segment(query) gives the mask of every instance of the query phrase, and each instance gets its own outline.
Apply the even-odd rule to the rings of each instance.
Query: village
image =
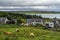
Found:
[[[21,22],[21,19],[19,17],[20,23],[17,22],[19,21],[15,18],[9,20],[7,17],[0,17],[0,24],[18,24],[22,26],[31,26],[29,25],[37,26],[41,25],[47,28],[51,28],[49,29],[53,28],[58,29],[60,28],[60,19],[56,18],[57,17],[53,18],[44,18],[40,16],[42,15],[38,16],[34,15],[33,16],[29,15],[27,15],[23,16],[23,18],[24,20],[24,16],[26,20],[24,21],[26,22]],[[23,15],[24,15],[24,14],[20,14]]]

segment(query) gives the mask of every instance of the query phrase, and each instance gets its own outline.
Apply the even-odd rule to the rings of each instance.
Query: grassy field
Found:
[[[24,27],[17,25],[0,25],[0,40],[60,40],[60,32],[53,31],[45,30],[41,28],[31,27]],[[11,32],[15,35],[6,35],[4,34],[5,30],[7,32]],[[34,35],[34,38],[30,37],[29,35],[30,33],[34,33],[35,37]],[[19,30],[19,32],[15,32],[16,28],[20,29]]]

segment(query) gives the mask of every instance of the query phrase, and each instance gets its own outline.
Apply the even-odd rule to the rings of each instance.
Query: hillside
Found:
[[[0,40],[60,40],[60,32],[53,31],[45,30],[42,28],[30,27],[26,27],[15,25],[0,25]],[[15,35],[6,35],[5,36],[4,31],[8,32],[8,31],[13,33]],[[34,38],[30,37],[29,35],[30,33],[34,33],[35,37],[34,35]],[[19,29],[19,32],[15,32],[16,27],[17,28]]]
[[[20,13],[25,14],[27,14],[25,13],[30,14],[59,14],[60,12],[52,11],[9,11],[13,13],[17,13],[22,14]]]
[[[60,14],[60,12],[52,11],[0,11],[0,13],[14,13],[18,14],[16,13],[23,14],[27,14],[25,13],[30,14]]]

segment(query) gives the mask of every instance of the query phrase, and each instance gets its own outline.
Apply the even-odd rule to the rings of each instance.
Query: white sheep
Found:
[[[19,29],[16,29],[16,32],[19,32]]]
[[[29,36],[34,38],[35,34],[34,36],[34,33],[30,33]]]

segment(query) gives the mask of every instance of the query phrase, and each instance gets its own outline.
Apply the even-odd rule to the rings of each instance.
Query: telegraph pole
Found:
[[[57,22],[56,24],[57,18],[55,16],[54,21],[54,27],[57,32]]]

